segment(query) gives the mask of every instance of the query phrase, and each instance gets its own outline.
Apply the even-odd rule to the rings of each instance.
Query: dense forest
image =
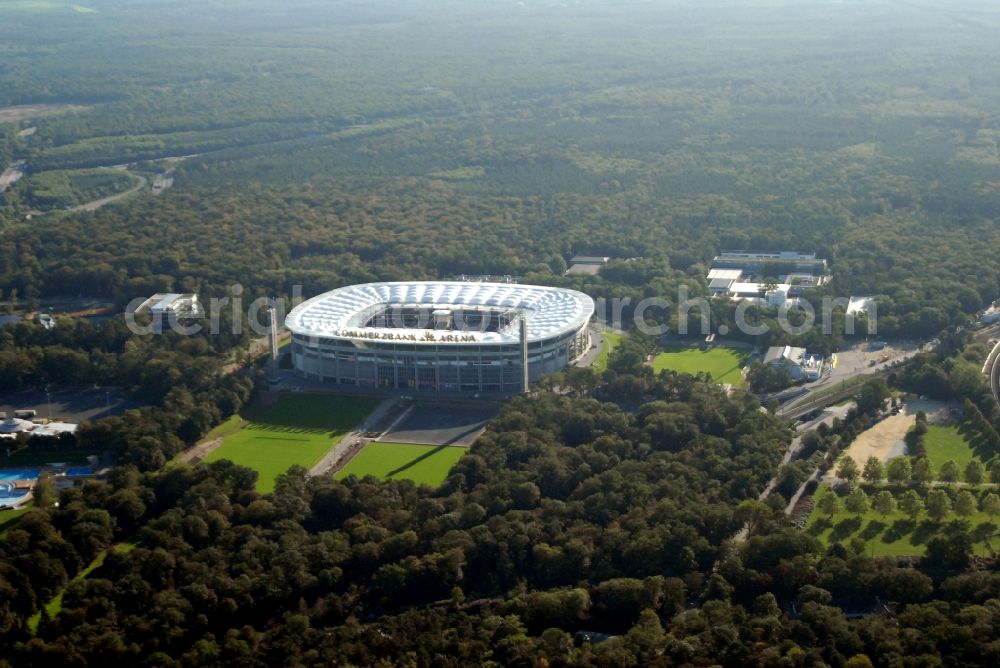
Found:
[[[511,403],[437,491],[402,481],[309,479],[300,468],[280,477],[275,493],[262,497],[253,490],[257,473],[225,462],[146,473],[122,466],[111,478],[62,493],[58,509],[31,511],[0,543],[4,560],[2,620],[10,665],[95,664],[163,665],[471,665],[808,665],[936,665],[937,660],[983,666],[995,662],[1000,575],[984,570],[966,572],[971,547],[961,527],[949,527],[921,563],[870,558],[835,544],[825,551],[815,539],[789,526],[780,495],[754,501],[788,443],[789,430],[744,393],[730,398],[707,380],[666,372],[655,378],[647,369],[635,375],[610,370],[595,396],[602,397],[616,383],[643,388],[624,402],[544,392]],[[103,549],[109,551],[98,569],[66,588],[59,617],[51,618],[40,605]],[[733,544],[728,538],[744,523],[752,528],[748,542]],[[23,624],[36,610],[40,615],[34,635]],[[628,366],[628,352],[621,351],[612,366]],[[602,641],[579,643],[579,634]]]
[[[1000,411],[979,373],[988,348],[968,335],[976,314],[1000,297],[1000,41],[1000,11],[984,1],[691,1],[245,0],[85,0],[81,2],[0,0],[0,167],[25,173],[0,194],[0,308],[25,320],[0,330],[0,391],[96,385],[119,388],[138,409],[81,426],[72,446],[117,462],[108,477],[57,494],[43,481],[33,509],[0,531],[0,666],[93,665],[187,666],[376,665],[654,666],[658,665],[915,666],[1000,664],[1000,581],[995,558],[975,556],[968,521],[942,525],[923,557],[874,558],[849,544],[821,542],[788,519],[785,501],[816,467],[833,467],[842,449],[879,415],[892,390],[957,402],[982,439],[996,447]],[[865,382],[846,417],[811,435],[797,460],[781,465],[795,432],[744,390],[727,394],[707,377],[651,372],[655,340],[632,331],[598,372],[581,368],[543,379],[532,396],[513,400],[437,489],[397,480],[314,478],[292,468],[266,496],[255,491],[256,472],[229,463],[165,466],[177,453],[253,400],[255,373],[229,373],[249,339],[224,311],[220,335],[136,337],[118,315],[98,324],[61,316],[50,330],[30,317],[61,297],[124,305],[157,292],[184,291],[211,298],[308,295],[355,282],[489,274],[578,289],[604,300],[708,295],[705,276],[713,256],[725,249],[813,251],[830,263],[832,280],[806,297],[877,296],[879,337],[936,342],[882,379]],[[753,307],[747,317],[767,326],[752,344],[797,344],[826,355],[846,343],[839,311],[832,334],[782,332],[775,308]],[[564,275],[575,253],[613,257],[597,275]],[[732,301],[712,301],[712,319],[738,337]],[[94,211],[64,212],[143,182],[140,191]],[[775,389],[788,381],[760,376],[753,389]],[[677,313],[659,311],[649,317],[676,326]],[[779,485],[761,502],[758,497],[776,471]],[[154,193],[149,184],[167,174],[173,185]],[[61,612],[53,617],[44,605],[61,593]]]
[[[24,160],[33,176],[7,198],[0,286],[28,297],[79,293],[127,300],[142,293],[151,275],[167,286],[218,293],[235,281],[275,295],[302,283],[307,293],[357,280],[437,277],[457,273],[515,274],[538,282],[571,284],[596,296],[675,295],[679,283],[703,291],[706,262],[722,248],[801,249],[831,260],[834,281],[821,295],[878,294],[885,335],[924,337],[967,318],[1000,296],[1000,258],[981,251],[1000,244],[995,218],[1000,202],[996,112],[1000,82],[987,64],[997,55],[993,31],[1000,18],[971,4],[944,12],[893,3],[851,4],[760,2],[734,9],[711,3],[701,12],[652,2],[499,5],[458,3],[275,4],[261,0],[243,4],[236,19],[229,3],[92,3],[96,13],[5,11],[0,33],[11,47],[0,75],[0,104],[57,106],[19,125],[38,129],[25,138],[4,134],[6,150]],[[18,195],[46,172],[123,164],[145,173],[176,166],[175,187],[159,198],[142,197],[87,215],[52,217],[23,224]],[[610,267],[602,276],[564,279],[565,260],[579,252],[645,258],[643,265]],[[53,42],[42,47],[29,37],[42,26]],[[130,56],[111,60],[106,41]]]

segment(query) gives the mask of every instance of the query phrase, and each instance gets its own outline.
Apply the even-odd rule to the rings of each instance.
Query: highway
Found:
[[[1000,403],[1000,342],[998,342],[994,350],[994,358],[992,366],[991,379],[991,385],[994,396],[998,403]]]

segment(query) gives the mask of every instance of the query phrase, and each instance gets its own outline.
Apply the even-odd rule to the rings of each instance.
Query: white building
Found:
[[[169,328],[170,324],[185,320],[196,319],[203,316],[203,311],[196,295],[191,293],[157,293],[138,306],[134,312],[138,313],[149,312],[152,318],[153,327],[155,332],[162,332],[165,326]]]
[[[14,417],[0,422],[0,438],[11,439],[16,438],[18,434],[25,433],[35,436],[45,436],[56,437],[66,433],[72,434],[76,432],[78,425],[73,423],[53,422],[42,424]]]
[[[791,377],[796,380],[802,379],[813,380],[819,379],[822,374],[823,364],[822,356],[808,354],[804,348],[788,346],[773,346],[768,349],[763,361],[764,365],[781,366],[787,369]]]
[[[603,267],[607,265],[611,258],[606,256],[581,256],[571,258],[569,267],[564,274],[569,275],[573,275],[577,274],[586,275],[597,275]]]
[[[292,333],[292,358],[295,369],[303,376],[334,384],[393,389],[508,394],[523,390],[525,370],[531,383],[543,374],[561,371],[590,348],[589,322],[594,312],[594,301],[583,293],[559,288],[514,284],[435,281],[374,283],[345,287],[315,297],[297,306],[286,318],[286,326]]]
[[[14,417],[3,421],[0,425],[0,434],[7,435],[15,435],[19,433],[28,432],[34,429],[37,425],[30,421]]]
[[[63,434],[74,434],[79,426],[76,424],[60,422],[50,422],[45,424],[35,426],[31,431],[32,436],[44,436],[57,437]]]
[[[776,252],[725,251],[714,259],[706,278],[710,292],[717,296],[726,296],[739,300],[752,300],[763,305],[774,307],[783,306],[787,300],[801,297],[806,290],[824,285],[829,279],[826,260],[816,258],[815,254],[806,254],[788,251]],[[766,279],[777,279],[777,285],[773,287],[767,284]]]

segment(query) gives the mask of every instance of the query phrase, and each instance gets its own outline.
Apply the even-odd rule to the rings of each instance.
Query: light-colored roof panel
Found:
[[[743,270],[739,269],[734,269],[715,268],[710,269],[707,276],[708,280],[721,279],[726,279],[737,280],[743,275]]]
[[[528,340],[538,340],[578,329],[586,324],[594,313],[594,302],[590,297],[577,291],[551,287],[494,283],[471,283],[452,281],[414,282],[373,283],[345,287],[319,295],[297,306],[286,318],[286,328],[299,335],[322,337],[342,336],[345,330],[371,333],[376,331],[423,335],[426,330],[412,330],[362,327],[363,313],[382,305],[395,304],[427,308],[431,310],[479,306],[519,310],[528,321]],[[475,332],[477,343],[518,343],[520,334],[517,326],[510,326],[498,332]]]

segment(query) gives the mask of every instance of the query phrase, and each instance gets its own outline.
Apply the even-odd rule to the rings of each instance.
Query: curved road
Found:
[[[133,175],[138,177],[139,181],[131,188],[123,192],[66,209],[70,212],[93,211],[132,194],[144,188],[147,184],[147,180],[144,176],[138,175]]]

